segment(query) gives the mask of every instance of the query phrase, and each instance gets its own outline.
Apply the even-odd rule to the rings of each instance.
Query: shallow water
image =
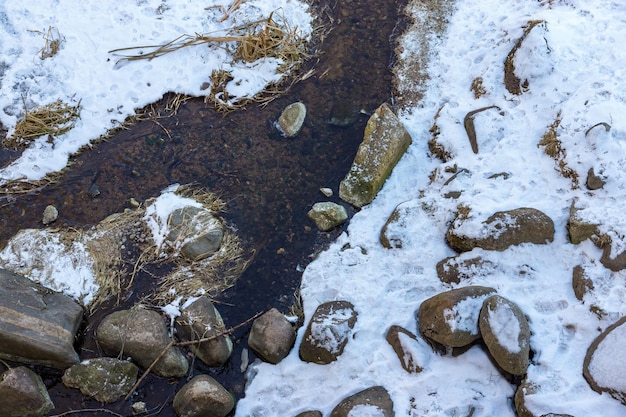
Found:
[[[345,103],[357,110],[371,112],[382,103],[392,101],[391,60],[402,2],[345,0],[316,6],[333,21],[332,28],[321,45],[322,54],[307,63],[303,71],[315,69],[313,76],[294,85],[289,92],[263,107],[251,104],[244,110],[221,115],[197,99],[187,101],[173,117],[142,121],[79,155],[57,184],[28,194],[0,198],[0,247],[21,228],[42,228],[41,215],[47,204],[58,207],[59,217],[54,226],[90,227],[112,213],[123,211],[131,197],[139,201],[158,196],[161,190],[172,183],[194,183],[217,194],[228,203],[226,219],[236,225],[241,236],[255,252],[254,260],[235,286],[217,298],[218,306],[227,326],[234,326],[256,313],[274,307],[287,313],[300,282],[301,268],[311,261],[311,255],[334,239],[345,227],[326,233],[319,232],[305,214],[316,201],[339,201],[337,194],[339,183],[349,168],[363,134],[367,115],[355,114],[351,126],[339,127],[329,124],[332,106]],[[143,400],[153,415],[174,416],[171,405],[174,394],[187,380],[166,380],[149,375],[131,399],[104,406],[64,387],[55,372],[44,371],[44,379],[56,408],[49,415],[55,415],[74,410],[86,410],[77,415],[95,416],[132,415],[130,404]],[[235,345],[231,360],[223,368],[209,368],[195,361],[190,377],[202,373],[212,375],[238,398],[242,397],[245,380],[240,370],[241,355],[249,329],[247,325],[233,334]],[[294,139],[282,138],[273,125],[284,106],[299,100],[307,105],[307,117],[301,133]],[[98,355],[92,330],[113,307],[101,309],[86,320],[77,348],[83,360]],[[150,278],[138,276],[138,293],[149,290]],[[320,187],[331,187],[336,195],[328,200],[319,191]],[[88,191],[95,184],[101,193],[95,198],[90,197]],[[120,308],[128,308],[137,296],[131,296]],[[155,104],[155,109],[163,109],[164,102]],[[355,211],[345,203],[350,215]],[[250,363],[256,358],[250,351]],[[103,408],[109,411],[85,411]]]

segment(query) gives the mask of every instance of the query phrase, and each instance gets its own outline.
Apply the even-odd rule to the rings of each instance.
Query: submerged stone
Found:
[[[40,376],[36,374],[28,368],[24,366],[11,368],[4,372],[0,377],[0,417],[40,417],[45,415],[55,407],[50,398],[47,390]]]
[[[110,403],[127,394],[131,390],[137,379],[138,369],[136,365],[131,362],[113,358],[102,357],[86,360],[66,370],[62,378],[63,383],[68,387],[79,389],[84,395],[105,403]]]
[[[278,120],[278,126],[280,131],[287,137],[294,137],[299,133],[306,117],[306,106],[300,102],[289,104],[284,110]]]
[[[341,205],[331,202],[319,202],[314,204],[311,210],[306,214],[310,219],[314,221],[318,228],[323,231],[327,231],[344,223],[348,217],[346,209]]]

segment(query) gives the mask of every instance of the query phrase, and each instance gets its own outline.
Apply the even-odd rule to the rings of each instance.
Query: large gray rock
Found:
[[[178,417],[224,417],[232,411],[235,405],[234,397],[220,384],[214,379],[207,375],[197,375],[181,388],[175,396],[173,402],[173,407]]]
[[[463,347],[471,344],[480,338],[478,319],[484,300],[497,292],[493,288],[478,286],[468,286],[440,293],[422,302],[418,311],[418,323],[421,333],[428,339],[446,347]]]
[[[71,388],[76,388],[80,390],[82,394],[105,403],[110,403],[127,394],[131,390],[137,379],[138,369],[136,365],[131,362],[114,358],[103,357],[86,360],[67,369],[62,378],[64,385]]]
[[[293,346],[296,338],[296,334],[292,325],[277,309],[273,308],[254,321],[248,340],[249,347],[259,354],[262,358],[271,363],[276,364],[286,357]]]
[[[327,231],[344,223],[348,217],[346,209],[341,205],[331,202],[319,202],[314,204],[310,211],[306,215],[312,220],[313,220],[318,228],[323,231]]]
[[[19,367],[11,368],[4,372],[0,377],[0,417],[42,417],[55,407],[51,400],[41,377],[26,367],[21,366]]]
[[[357,313],[351,303],[346,301],[331,301],[319,305],[311,318],[304,335],[300,347],[300,356],[302,360],[322,364],[327,364],[333,362],[342,354],[350,336],[357,319]]]
[[[606,392],[626,405],[626,381],[624,377],[626,374],[626,363],[623,359],[622,354],[626,340],[626,317],[622,317],[617,322],[610,326],[595,339],[588,349],[583,364],[583,375],[588,382],[592,389],[600,393]]]
[[[466,234],[465,223],[476,221],[463,215],[459,215],[451,225],[446,235],[450,247],[460,252],[470,251],[475,248],[502,251],[513,245],[519,245],[524,243],[545,244],[554,240],[554,224],[551,218],[539,210],[532,208],[519,208],[513,210],[496,212],[480,225],[480,233]],[[469,229],[473,231],[478,228],[473,225]]]
[[[530,329],[527,319],[519,307],[514,303],[498,295],[493,295],[484,300],[479,319],[480,332],[489,352],[500,368],[511,375],[520,376],[526,374],[528,368],[530,348]]]
[[[165,349],[170,342],[166,327],[161,315],[151,310],[139,309],[125,310],[115,312],[105,317],[97,329],[96,337],[99,344],[106,354],[112,356],[129,357],[141,367],[147,369]],[[188,362],[186,357],[178,347],[170,346],[153,367],[151,372],[163,377],[180,377],[185,376],[188,370]]]
[[[219,312],[208,298],[203,296],[196,300],[187,307],[183,309],[180,316],[176,318],[175,325],[178,337],[182,341],[190,341],[214,337],[221,332],[225,330],[225,325]],[[202,362],[209,366],[220,366],[227,362],[232,353],[233,345],[229,335],[222,335],[214,339],[189,346],[191,350]]]
[[[213,216],[210,210],[192,206],[188,206],[183,208],[175,210],[169,215],[168,220],[169,232],[167,238],[171,245],[175,247],[180,246],[180,253],[186,258],[192,261],[198,261],[206,258],[220,248],[224,233],[222,224],[220,220]]]
[[[384,387],[380,386],[375,386],[359,392],[342,400],[332,411],[330,417],[368,416],[394,417],[393,403],[388,393]]]
[[[79,358],[73,347],[75,336],[82,319],[83,311],[82,307],[68,297],[60,293],[54,292],[19,275],[0,269],[0,358],[24,363],[48,366],[61,369],[65,369],[79,362]]]
[[[370,203],[379,191],[397,163],[406,151],[411,142],[411,137],[397,117],[385,102],[371,115],[364,132],[364,138],[358,150],[350,170],[340,184],[339,195],[341,199],[357,207],[361,207]]]

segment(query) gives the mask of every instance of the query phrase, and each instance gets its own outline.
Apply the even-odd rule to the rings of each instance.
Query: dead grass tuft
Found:
[[[47,135],[52,136],[56,136],[64,134],[73,128],[76,120],[80,117],[80,102],[74,106],[66,103],[59,99],[52,103],[44,106],[38,107],[31,111],[27,110],[25,103],[24,118],[16,123],[15,130],[12,136],[4,138],[2,145],[6,147],[18,150],[23,150],[36,138]],[[54,139],[49,137],[50,140]]]
[[[57,27],[49,26],[46,32],[36,30],[30,31],[36,33],[41,34],[45,42],[44,46],[39,52],[41,60],[46,60],[44,59],[50,58],[57,54],[63,42],[65,42],[65,38],[59,31]]]
[[[537,146],[540,147],[544,147],[544,152],[549,156],[554,159],[557,164],[558,169],[562,176],[571,180],[572,182],[572,188],[575,189],[579,187],[579,176],[577,172],[567,165],[565,160],[566,154],[561,142],[558,138],[557,130],[562,120],[561,111],[559,111],[553,123],[550,125]]]
[[[483,96],[487,94],[487,92],[483,85],[483,81],[482,77],[478,77],[473,79],[471,84],[470,89],[474,94],[475,99],[478,99]]]
[[[428,147],[431,154],[438,158],[445,163],[453,157],[451,153],[447,150],[445,148],[438,140],[440,134],[440,130],[438,124],[437,126],[437,121],[443,108],[443,106],[438,109],[438,110],[434,117],[434,121],[433,124],[429,130],[431,134],[431,138],[428,142]]]

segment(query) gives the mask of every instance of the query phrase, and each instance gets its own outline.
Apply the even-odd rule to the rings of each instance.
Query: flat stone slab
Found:
[[[65,369],[79,362],[79,358],[73,347],[75,336],[82,319],[83,310],[81,306],[66,295],[48,289],[26,278],[0,268],[0,358],[30,364],[47,366],[60,369]]]

